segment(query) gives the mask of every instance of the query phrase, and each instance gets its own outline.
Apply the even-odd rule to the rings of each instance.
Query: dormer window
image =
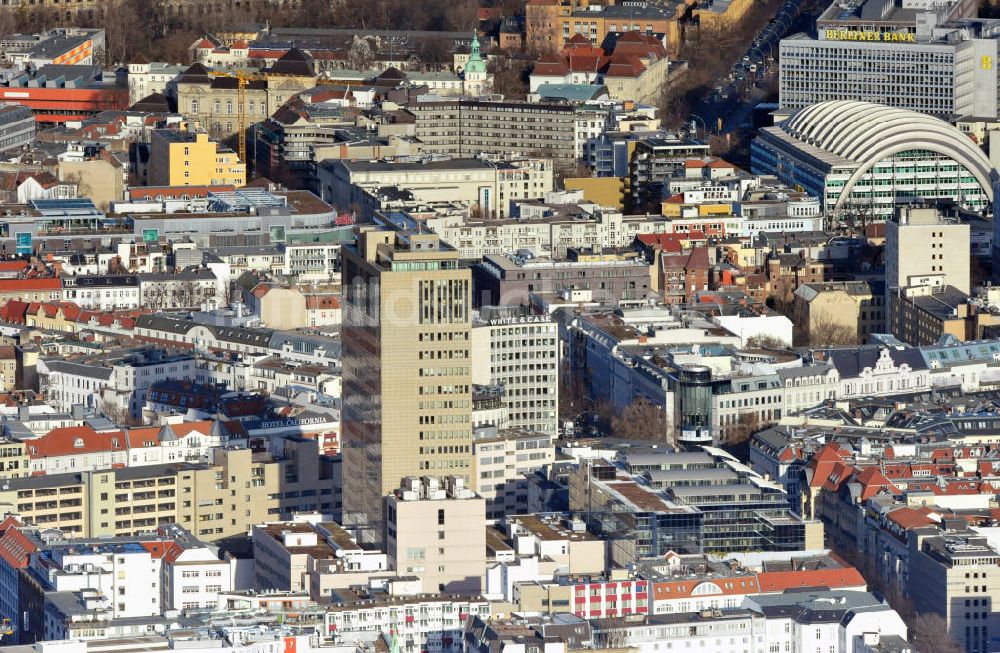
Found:
[[[83,448],[84,444],[84,443],[83,439],[79,437],[75,439],[73,444],[74,448]]]

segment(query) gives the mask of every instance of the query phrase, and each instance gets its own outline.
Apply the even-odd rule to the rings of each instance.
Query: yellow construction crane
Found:
[[[247,115],[247,84],[252,81],[262,80],[266,78],[259,73],[251,73],[247,71],[239,70],[236,75],[237,80],[238,118],[239,129],[238,140],[238,148],[240,160],[249,167],[247,156],[247,131],[249,128],[249,123]]]
[[[266,80],[268,75],[258,72],[243,70],[239,70],[234,73],[213,71],[208,74],[214,77],[228,77],[237,79],[237,112],[238,134],[238,152],[240,160],[248,166],[247,151],[247,132],[249,125],[247,111],[247,86],[250,82]]]

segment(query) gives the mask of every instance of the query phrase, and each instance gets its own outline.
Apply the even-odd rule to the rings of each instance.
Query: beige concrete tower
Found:
[[[384,541],[384,500],[407,477],[459,475],[468,483],[474,472],[471,429],[471,271],[459,266],[458,254],[435,235],[371,230],[360,230],[355,244],[343,247],[344,296],[343,345],[343,403],[344,521],[347,526],[366,525],[359,538],[364,545]]]

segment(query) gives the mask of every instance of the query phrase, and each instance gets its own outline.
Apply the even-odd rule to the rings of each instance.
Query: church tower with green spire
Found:
[[[487,68],[486,64],[481,55],[478,35],[474,32],[471,48],[470,56],[464,70],[464,93],[467,95],[479,95],[485,92],[488,79]]]

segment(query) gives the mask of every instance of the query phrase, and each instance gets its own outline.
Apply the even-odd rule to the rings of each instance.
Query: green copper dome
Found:
[[[480,52],[480,44],[478,40],[478,36],[475,33],[472,42],[470,56],[465,67],[465,73],[486,73],[486,63],[482,58]]]

